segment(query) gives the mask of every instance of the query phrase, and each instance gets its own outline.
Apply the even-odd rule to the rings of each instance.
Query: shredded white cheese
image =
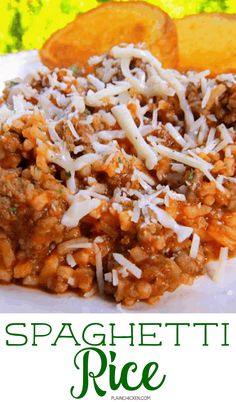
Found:
[[[211,181],[215,182],[216,185],[219,190],[223,192],[225,191],[224,187],[218,182],[214,178],[210,172],[210,171],[213,167],[213,165],[207,162],[194,153],[190,151],[188,152],[193,156],[190,156],[167,147],[160,144],[154,147],[158,154],[165,156],[173,160],[175,160],[191,167],[198,169],[203,172],[206,177]]]
[[[127,271],[128,271],[137,278],[140,279],[142,275],[142,270],[132,263],[126,258],[121,254],[117,253],[113,253],[113,256],[116,262],[123,267],[125,267]]]
[[[88,74],[87,78],[90,83],[94,86],[97,91],[102,90],[106,87],[105,86],[104,82],[99,79],[93,75],[92,74]]]
[[[74,268],[77,264],[72,254],[67,254],[66,256],[66,260],[69,266],[73,268]]]
[[[165,93],[173,96],[175,91],[179,99],[180,105],[185,114],[186,123],[188,128],[193,124],[194,120],[192,112],[190,107],[185,97],[185,88],[172,71],[163,69],[160,62],[148,51],[136,48],[130,46],[124,47],[115,46],[111,50],[112,56],[116,58],[120,58],[123,65],[125,64],[126,69],[123,68],[123,72],[125,75],[125,71],[129,74],[128,77],[132,82],[133,86],[136,82],[132,79],[132,75],[129,72],[128,68],[129,64],[129,60],[132,58],[141,58],[145,62],[149,63],[159,75],[163,82],[159,81],[159,85],[161,82],[163,86],[166,82],[169,86],[165,87]],[[174,89],[174,91],[168,93],[168,89]],[[139,82],[139,91],[142,90]]]
[[[74,227],[78,226],[79,223],[82,218],[87,215],[95,209],[98,208],[101,203],[101,201],[97,199],[91,199],[81,201],[77,199],[75,199],[69,208],[65,213],[63,216],[61,221],[64,226],[70,227]]]
[[[164,227],[170,229],[175,233],[176,233],[179,244],[180,243],[187,239],[187,238],[191,236],[193,229],[190,227],[180,225],[175,221],[173,217],[172,217],[164,210],[150,203],[149,207],[156,215],[159,223]]]
[[[225,126],[226,125],[222,124],[217,128],[219,128],[222,140],[214,150],[215,152],[219,152],[223,149],[229,144],[233,144],[233,140],[229,131]]]
[[[201,170],[204,174],[206,170],[210,170],[214,167],[211,164],[200,158],[195,155],[195,157],[191,157],[183,153],[181,153],[177,151],[167,147],[160,144],[155,147],[155,149],[160,155],[165,156],[173,160],[175,160],[189,166],[200,170]]]
[[[189,254],[191,258],[195,259],[197,256],[199,251],[200,243],[200,237],[195,233],[194,232],[191,245],[190,252]]]
[[[71,121],[69,120],[68,119],[67,123],[70,130],[75,139],[80,140],[80,138],[73,125]]]
[[[101,106],[102,104],[102,99],[107,98],[111,98],[111,97],[122,93],[123,92],[127,91],[131,86],[128,82],[122,82],[119,84],[114,85],[110,83],[107,87],[96,92],[89,90],[86,96],[85,101],[86,105],[91,106]]]
[[[112,278],[112,274],[110,271],[109,273],[105,273],[104,277],[105,281],[112,283],[113,277]]]
[[[205,108],[209,100],[211,94],[212,88],[209,86],[208,86],[205,92],[204,96],[202,100],[201,107],[204,108]]]
[[[135,148],[139,157],[145,160],[148,170],[153,169],[157,162],[157,158],[155,154],[149,145],[145,141],[141,135],[133,119],[131,114],[126,105],[119,105],[112,108],[112,112],[118,122],[120,126],[124,131],[127,137]]]
[[[211,279],[216,282],[220,282],[221,278],[222,279],[225,269],[228,258],[228,254],[229,250],[228,247],[222,247],[220,248],[219,261],[216,263],[213,264],[215,265],[209,264],[208,269],[208,273]]]
[[[99,246],[95,243],[93,243],[94,251],[95,251],[96,269],[96,275],[98,284],[99,292],[102,296],[104,292],[104,283],[102,258],[102,255]]]
[[[152,188],[150,187],[155,185],[155,181],[149,176],[143,172],[137,169],[134,169],[133,175],[131,177],[131,181],[135,181],[137,180],[142,187],[146,190],[150,190]]]
[[[176,127],[174,127],[171,123],[167,123],[165,126],[171,136],[181,147],[185,147],[186,146],[186,142],[182,136],[178,131]]]
[[[116,270],[114,268],[112,271],[112,282],[113,286],[116,286],[114,287],[118,286],[119,281],[118,278],[118,274]]]

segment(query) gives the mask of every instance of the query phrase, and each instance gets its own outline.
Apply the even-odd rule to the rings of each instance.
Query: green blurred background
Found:
[[[34,0],[0,0],[0,54],[11,52],[35,48],[39,48],[50,35],[54,31],[62,27],[72,20],[78,13],[82,13],[98,5],[107,1],[107,0]],[[232,13],[236,12],[236,0],[150,0],[149,2],[159,6],[175,18],[181,17],[185,15],[198,13],[203,11],[207,12],[216,11],[220,11]]]

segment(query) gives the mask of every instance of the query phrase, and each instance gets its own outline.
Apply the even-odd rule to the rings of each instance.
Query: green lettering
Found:
[[[98,323],[92,323],[88,325],[84,328],[82,335],[82,338],[85,343],[92,346],[104,346],[106,345],[105,338],[105,334],[93,334],[93,338],[101,337],[101,341],[97,343],[92,343],[87,340],[85,334],[86,336],[87,329],[94,326],[101,326],[99,327],[104,328],[104,326],[102,324]]]
[[[106,393],[97,383],[96,379],[102,376],[106,370],[107,366],[107,359],[105,353],[101,350],[97,348],[84,348],[75,355],[74,362],[75,367],[79,370],[80,368],[77,361],[81,354],[83,354],[82,361],[83,372],[82,389],[79,395],[75,396],[75,388],[76,387],[72,386],[70,392],[72,397],[76,399],[80,399],[84,397],[88,390],[89,382],[89,378],[93,379],[94,388],[98,396],[104,396]],[[97,374],[92,371],[90,371],[89,366],[89,359],[91,352],[95,352],[99,356],[100,360],[100,368]]]
[[[144,343],[144,337],[151,337],[156,338],[156,333],[154,333],[148,334],[144,333],[144,327],[147,326],[151,326],[151,325],[155,326],[162,327],[162,324],[160,323],[140,323],[141,335],[141,340],[139,346],[161,346],[162,344],[162,342],[156,343]]]
[[[52,331],[52,327],[49,324],[45,323],[34,323],[30,324],[33,326],[33,339],[32,346],[38,346],[37,342],[36,344],[36,339],[46,337],[50,335]],[[40,327],[40,329],[44,328],[49,330],[45,333],[37,333],[37,332]]]
[[[75,346],[80,346],[80,343],[78,343],[76,338],[73,332],[72,328],[72,324],[70,323],[62,323],[62,327],[55,341],[50,345],[55,346],[57,346],[57,343],[59,339],[73,339],[75,344]],[[69,334],[64,334],[64,330],[67,329],[69,330]]]
[[[218,327],[218,323],[194,323],[193,326],[195,327],[199,326],[203,326],[204,328],[204,341],[202,345],[203,346],[209,346],[208,341],[208,326],[211,327],[209,326],[214,326]]]
[[[26,327],[26,324],[24,323],[10,323],[12,324],[8,324],[6,328],[6,333],[11,336],[13,336],[19,338],[21,337],[25,340],[21,342],[23,343],[10,343],[10,341],[6,340],[6,345],[9,346],[22,346],[26,345],[28,340],[27,336],[18,332],[11,332],[11,328],[17,327],[21,327],[20,326],[24,328]]]

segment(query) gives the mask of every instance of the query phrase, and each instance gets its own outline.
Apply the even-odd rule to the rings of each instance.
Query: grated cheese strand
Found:
[[[119,105],[112,108],[112,112],[119,124],[122,129],[124,130],[127,137],[136,149],[138,155],[141,159],[145,160],[146,166],[149,170],[153,169],[157,162],[157,157],[149,145],[145,141],[139,131],[133,119],[131,114],[126,105]]]
[[[98,285],[99,292],[102,296],[104,293],[104,280],[103,269],[102,258],[102,254],[99,247],[96,243],[93,243],[94,250],[95,254],[96,270],[96,274]]]
[[[194,232],[192,241],[191,245],[190,252],[189,254],[191,258],[195,259],[197,256],[199,251],[200,243],[200,237],[195,233]]]
[[[220,282],[221,278],[222,279],[225,269],[228,258],[228,255],[229,251],[228,247],[221,247],[220,249],[219,260],[217,263],[217,265],[213,267],[213,266],[209,264],[208,269],[208,273],[211,279],[216,282]]]
[[[177,237],[179,243],[181,243],[191,236],[193,229],[190,227],[179,225],[174,219],[171,215],[170,215],[164,210],[150,203],[149,207],[155,214],[156,215],[159,222],[163,227],[170,229],[176,233]]]
[[[194,118],[190,106],[187,101],[185,95],[185,89],[183,85],[176,78],[174,74],[171,70],[165,70],[160,63],[149,51],[131,47],[132,46],[122,47],[118,46],[114,46],[111,50],[111,55],[116,58],[127,58],[125,59],[134,58],[141,58],[145,62],[150,63],[154,68],[162,79],[168,83],[170,87],[174,89],[179,99],[180,105],[185,115],[187,130],[191,127],[194,122]]]
[[[97,199],[93,199],[80,201],[75,199],[69,208],[65,213],[62,218],[61,223],[65,226],[72,228],[78,226],[79,223],[82,218],[87,215],[95,209],[99,207],[101,203],[101,201]]]
[[[154,148],[160,156],[165,156],[173,160],[175,160],[189,166],[200,170],[209,180],[215,182],[216,186],[221,192],[225,192],[225,190],[223,186],[214,178],[210,172],[210,171],[213,167],[212,165],[193,153],[192,152],[193,157],[179,152],[170,148],[167,147],[159,144]]]
[[[86,105],[91,106],[101,106],[101,101],[102,99],[118,95],[128,90],[131,86],[128,82],[122,82],[118,85],[117,83],[116,85],[110,84],[107,87],[96,92],[89,90],[85,98],[85,101]]]
[[[137,278],[140,279],[142,275],[142,270],[136,266],[136,265],[132,263],[126,258],[121,254],[117,253],[113,253],[113,256],[116,262],[123,267],[125,267],[127,271],[128,271],[132,274]]]
[[[68,119],[67,124],[71,132],[75,139],[80,140],[80,138],[74,127],[74,126],[70,120],[69,121]]]
[[[167,123],[165,127],[166,127],[168,131],[171,136],[180,146],[184,147],[186,146],[186,142],[182,136],[178,131],[171,123]]]
[[[204,174],[206,170],[210,170],[213,166],[209,163],[198,157],[199,158],[194,158],[167,147],[159,144],[155,148],[155,149],[160,155],[165,156],[173,160],[175,160],[189,166],[200,170],[201,170]]]
[[[118,286],[119,281],[118,276],[118,274],[116,270],[114,268],[112,271],[112,282],[113,286],[116,286],[114,287]]]
[[[66,260],[69,266],[73,268],[74,268],[77,264],[72,254],[67,254],[66,256]]]

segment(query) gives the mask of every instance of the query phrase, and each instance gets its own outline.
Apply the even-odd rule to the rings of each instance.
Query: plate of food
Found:
[[[189,39],[204,36],[205,18],[213,27],[219,19],[227,35],[236,28],[235,18],[222,15],[198,15],[174,22],[168,15],[158,8],[142,2],[109,3],[82,15],[47,41],[41,50],[1,56],[0,65],[2,96],[0,106],[0,278],[0,312],[236,312],[236,269],[234,259],[236,247],[236,176],[235,171],[236,149],[236,63],[233,52],[228,50],[228,38],[216,30],[203,42],[197,43],[198,60]],[[219,36],[219,48],[212,49],[212,38]],[[225,45],[227,62],[220,64],[221,56]]]

